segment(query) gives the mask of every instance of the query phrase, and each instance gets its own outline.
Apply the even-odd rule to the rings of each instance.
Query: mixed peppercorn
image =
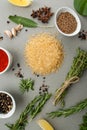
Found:
[[[12,100],[10,96],[4,93],[0,93],[0,113],[4,113],[5,114],[9,112],[12,108],[13,105]]]

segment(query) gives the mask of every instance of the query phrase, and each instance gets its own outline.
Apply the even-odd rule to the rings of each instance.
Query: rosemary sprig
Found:
[[[64,102],[64,98],[67,92],[69,86],[72,84],[76,83],[75,80],[72,82],[71,79],[74,78],[72,79],[76,78],[77,82],[78,80],[82,75],[83,73],[87,68],[87,52],[83,50],[82,51],[79,47],[77,50],[77,56],[75,57],[74,58],[72,65],[69,72],[68,73],[65,79],[65,81],[61,86],[60,88],[56,90],[54,100],[54,105],[56,105],[60,100],[62,104],[66,104]]]
[[[51,96],[51,94],[47,94],[47,93],[43,95],[38,105],[36,106],[35,111],[34,110],[32,114],[31,112],[31,119],[33,119],[40,111],[41,113],[41,111],[43,107],[47,101]]]
[[[30,79],[21,79],[20,84],[20,86],[19,86],[22,93],[24,93],[26,90],[27,92],[31,89],[32,90],[34,90],[33,85],[34,87],[34,80]]]
[[[53,117],[51,118],[63,116],[66,117],[73,114],[74,113],[80,112],[81,111],[87,107],[87,99],[84,99],[84,100],[80,102],[74,106],[71,107],[66,109],[60,109],[56,111],[48,113],[49,117]]]
[[[87,112],[83,117],[83,122],[80,126],[80,130],[87,130]]]
[[[43,94],[45,95],[40,95],[35,97],[26,107],[24,111],[22,112],[18,120],[13,124],[6,124],[6,125],[9,129],[10,130],[25,130],[25,126],[27,125],[28,121],[28,116],[30,116],[32,120],[35,116],[36,118],[36,115],[40,112],[41,112],[42,109],[47,100],[51,97],[51,94]]]

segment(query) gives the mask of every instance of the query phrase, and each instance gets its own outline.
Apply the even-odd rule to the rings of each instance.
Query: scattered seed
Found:
[[[0,40],[3,40],[3,36],[0,36]]]
[[[11,23],[9,22],[11,21],[7,21],[7,24]]]
[[[16,68],[12,68],[12,71],[16,70],[14,69]]]
[[[48,85],[42,84],[42,86],[40,86],[39,90],[39,94],[49,93],[48,92]]]
[[[19,62],[18,64],[17,62],[17,68],[16,70],[14,66],[12,69],[13,72],[15,69],[16,73],[15,71],[14,75],[19,78],[24,78],[24,74],[22,73],[22,69]]]
[[[20,67],[20,65],[21,64],[17,63],[17,67]]]
[[[29,30],[25,29],[26,32]]]
[[[78,38],[80,38],[82,40],[87,40],[87,31],[82,30],[82,31],[79,32]]]

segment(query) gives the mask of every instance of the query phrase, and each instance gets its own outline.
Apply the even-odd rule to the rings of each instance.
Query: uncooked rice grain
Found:
[[[46,33],[42,33],[38,34],[34,36],[33,35],[27,43],[25,47],[25,53],[24,51],[25,57],[25,58],[27,65],[31,67],[32,71],[37,74],[43,75],[48,74],[52,72],[55,72],[60,67],[62,62],[64,58],[63,47],[60,42],[60,41],[50,34]]]

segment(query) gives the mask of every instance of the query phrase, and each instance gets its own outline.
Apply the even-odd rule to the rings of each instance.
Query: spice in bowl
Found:
[[[13,105],[12,100],[10,96],[4,93],[0,93],[0,113],[6,114],[7,113],[12,109]]]
[[[16,108],[16,104],[14,99],[12,95],[5,91],[0,91],[0,118],[8,118],[14,114]]]
[[[58,26],[61,31],[67,34],[73,33],[76,29],[77,26],[77,22],[75,18],[71,13],[67,12],[63,12],[61,13],[60,13],[59,17],[58,15],[57,24]]]
[[[4,52],[1,48],[0,51],[0,72],[1,72],[7,67],[8,63],[8,57],[6,53],[5,54],[5,50]]]
[[[55,25],[59,33],[60,32],[62,35],[67,36],[73,36],[77,35],[80,31],[81,27],[81,23],[79,18],[77,14],[76,15],[75,11],[68,7],[63,7],[59,8],[56,12],[55,19]]]
[[[0,74],[1,74],[7,71],[11,65],[12,63],[12,56],[8,51],[3,48],[0,47]]]

